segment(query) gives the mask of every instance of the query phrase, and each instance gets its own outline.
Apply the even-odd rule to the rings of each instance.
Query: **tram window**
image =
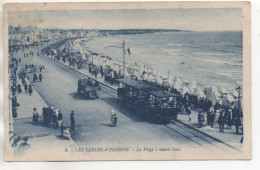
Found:
[[[126,85],[122,83],[120,83],[120,87],[122,88],[126,88]]]

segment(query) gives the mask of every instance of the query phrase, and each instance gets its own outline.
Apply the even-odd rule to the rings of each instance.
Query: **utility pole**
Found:
[[[123,41],[123,77],[125,77],[125,41]]]
[[[239,85],[238,87],[236,87],[237,92],[238,90],[238,116],[240,117],[241,116],[240,113],[241,109],[240,111],[241,105],[241,88]]]

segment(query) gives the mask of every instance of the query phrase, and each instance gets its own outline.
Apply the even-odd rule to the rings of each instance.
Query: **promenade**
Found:
[[[243,145],[244,144],[240,142],[243,135],[241,132],[242,132],[242,127],[240,127],[239,132],[240,130],[240,134],[236,134],[236,130],[234,125],[233,124],[232,129],[228,129],[224,129],[224,133],[220,133],[219,130],[219,126],[217,122],[212,123],[214,124],[213,128],[207,125],[207,121],[206,114],[204,114],[204,118],[203,127],[201,128],[198,127],[198,111],[194,110],[191,110],[191,121],[189,121],[188,115],[184,114],[178,114],[178,120],[202,132],[228,144],[238,149],[238,150],[242,150]],[[109,83],[105,82],[103,78],[99,75],[96,77],[90,73],[89,73],[87,69],[79,69],[79,70],[74,66],[69,66],[69,63],[55,60],[57,62],[59,62],[65,65],[94,79],[116,90],[118,86],[114,85],[110,85]],[[228,126],[226,125],[225,124],[225,128]]]

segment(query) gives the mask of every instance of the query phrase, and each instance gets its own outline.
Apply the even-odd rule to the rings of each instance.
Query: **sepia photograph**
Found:
[[[5,144],[5,161],[65,161],[140,160],[234,160],[251,158],[251,88],[250,23],[250,4],[246,2],[140,2],[114,3],[14,3],[4,4],[4,42]]]

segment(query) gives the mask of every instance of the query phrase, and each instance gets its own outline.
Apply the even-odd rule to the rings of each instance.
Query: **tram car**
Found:
[[[117,94],[119,100],[124,102],[129,106],[139,111],[144,114],[144,116],[153,121],[157,121],[159,122],[166,123],[173,119],[177,119],[178,108],[177,107],[177,102],[176,102],[179,95],[168,91],[163,90],[157,87],[155,87],[149,84],[144,82],[126,78],[121,78],[123,79],[117,79],[117,80],[120,85],[118,89]]]
[[[79,79],[78,82],[78,86],[77,91],[78,95],[79,95],[83,96],[89,99],[95,99],[99,98],[98,90],[100,89],[99,83],[97,81],[90,78],[86,78],[82,79]]]

